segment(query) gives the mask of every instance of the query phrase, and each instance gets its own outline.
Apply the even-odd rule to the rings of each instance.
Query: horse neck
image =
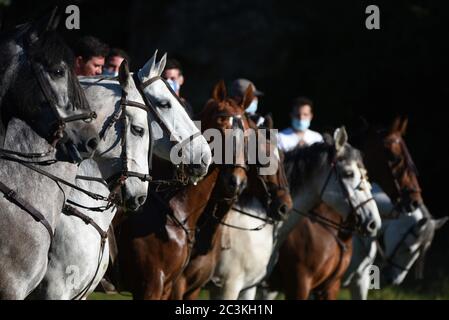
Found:
[[[198,231],[195,243],[195,255],[204,255],[209,253],[216,249],[221,237],[222,226],[220,222],[225,220],[227,214],[232,206],[233,202],[221,202],[218,194],[217,187],[212,192],[211,197],[198,220]]]
[[[214,168],[200,181],[196,185],[188,185],[169,200],[169,206],[173,209],[174,213],[181,222],[185,222],[189,229],[193,229],[197,226],[198,220],[210,201],[210,198],[213,192],[219,173],[219,168]]]
[[[291,194],[293,202],[293,208],[300,212],[307,213],[320,202],[319,197],[312,190],[311,185],[309,181],[304,181],[303,185]],[[280,245],[286,238],[290,232],[295,226],[302,217],[298,212],[291,211],[285,221],[282,221],[277,224],[275,230],[275,249],[278,249]]]
[[[70,192],[70,188],[62,184],[58,184],[42,175],[14,162],[2,160],[2,172],[6,175],[11,172],[10,176],[0,179],[11,188],[26,188],[26,193],[23,189],[18,191],[20,195],[25,198],[36,199],[38,195],[46,200],[41,203],[30,203],[33,205],[44,214],[53,227],[54,226],[61,212],[65,197]],[[49,146],[48,142],[32,130],[26,123],[18,119],[14,118],[9,122],[5,140],[5,148],[11,150],[27,153],[40,152],[48,150]],[[66,181],[71,183],[75,183],[75,178],[78,168],[76,164],[58,161],[52,164],[44,166],[40,166],[41,169]],[[48,156],[39,160],[50,160],[55,158],[55,151]],[[21,184],[17,184],[18,180],[20,180]],[[32,166],[38,167],[36,164]]]
[[[344,221],[343,217],[327,205],[325,203],[321,202],[314,210],[317,214],[338,224],[342,224]],[[346,242],[352,239],[352,234],[349,232],[342,231],[335,228],[324,226],[325,229],[336,236],[340,239]]]

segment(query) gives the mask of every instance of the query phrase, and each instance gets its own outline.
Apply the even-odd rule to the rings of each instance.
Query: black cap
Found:
[[[265,94],[264,93],[256,89],[254,83],[249,80],[241,78],[233,81],[230,88],[230,97],[234,97],[238,96],[243,97],[249,85],[251,85],[255,96],[262,96]]]

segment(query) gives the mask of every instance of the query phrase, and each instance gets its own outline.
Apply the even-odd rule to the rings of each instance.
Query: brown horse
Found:
[[[341,279],[350,263],[352,252],[352,232],[334,227],[343,223],[341,216],[326,204],[322,203],[314,209],[314,214],[333,222],[328,224],[309,216],[301,219],[290,233],[280,249],[278,263],[274,270],[270,279],[270,287],[275,288],[284,292],[286,299],[307,299],[312,295],[318,299],[336,299],[340,288]]]
[[[397,117],[388,131],[379,130],[375,128],[371,127],[363,134],[360,143],[360,148],[364,155],[364,159],[372,181],[376,182],[391,199],[394,202],[397,213],[412,211],[423,203],[423,199],[417,177],[418,173],[403,137],[406,131],[408,120]]]
[[[220,205],[217,209],[218,214],[213,211],[205,211],[200,218],[200,225],[202,225],[197,235],[196,242],[193,249],[191,260],[182,275],[176,283],[173,292],[172,299],[185,299],[190,300],[197,299],[201,289],[209,282],[213,275],[221,254],[222,244],[223,228],[234,227],[226,224],[226,217],[232,206],[230,205]],[[240,197],[246,197],[257,196],[267,209],[269,218],[276,220],[282,219],[292,207],[292,202],[288,188],[288,184],[283,166],[280,158],[270,157],[269,161],[277,161],[275,173],[267,175],[259,175],[257,166],[250,167],[248,178],[248,187],[245,189]],[[256,130],[258,136],[257,145],[267,155],[276,148],[275,143],[270,137],[261,138],[262,131],[258,131],[253,122],[250,122],[251,127]],[[270,118],[266,118],[267,128],[272,129],[272,122]]]
[[[307,299],[312,292],[317,299],[336,299],[339,291],[342,278],[351,260],[352,248],[352,239],[351,234],[336,230],[324,225],[313,222],[309,218],[301,220],[292,231],[280,250],[279,261],[271,280],[284,290],[287,299]],[[397,212],[408,212],[412,211],[423,203],[421,191],[417,178],[417,171],[407,147],[403,139],[408,121],[397,117],[387,133],[371,128],[363,134],[363,138],[359,143],[364,156],[365,165],[370,174],[371,179],[380,184],[382,188],[396,203],[395,208]],[[315,210],[315,214],[334,220],[339,216],[322,203]]]
[[[202,213],[217,208],[216,204],[221,202],[225,205],[232,205],[233,200],[244,189],[247,182],[245,160],[241,158],[244,154],[235,154],[235,164],[213,164],[205,178],[196,185],[189,185],[179,190],[169,190],[163,193],[151,192],[147,201],[140,213],[126,219],[117,231],[119,252],[119,264],[122,283],[121,289],[126,289],[132,291],[134,299],[166,299],[170,297],[174,281],[178,279],[189,260],[193,244],[200,242],[196,237],[195,233],[205,227],[199,219]],[[229,133],[229,129],[248,129],[249,125],[244,112],[253,99],[253,90],[249,87],[241,104],[236,104],[234,100],[227,98],[224,83],[220,82],[213,90],[212,98],[206,105],[200,117],[203,130],[214,128],[219,129],[223,136]],[[164,174],[163,170],[159,163],[158,172]],[[220,213],[214,212],[218,218]]]

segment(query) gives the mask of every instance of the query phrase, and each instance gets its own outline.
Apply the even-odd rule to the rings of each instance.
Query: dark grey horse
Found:
[[[98,135],[93,120],[94,116],[89,109],[87,101],[79,84],[72,70],[72,58],[69,50],[57,36],[54,30],[58,21],[53,14],[37,22],[25,24],[17,27],[13,31],[0,36],[0,216],[0,299],[23,299],[40,282],[46,271],[49,249],[55,225],[59,216],[69,188],[50,179],[48,175],[52,174],[73,183],[78,167],[70,162],[79,162],[82,156],[87,157],[92,154],[98,143]],[[36,171],[46,170],[47,176]]]
[[[57,160],[81,160],[79,154],[89,157],[93,152],[98,142],[98,134],[90,123],[82,120],[91,120],[93,116],[91,112],[86,98],[73,71],[73,55],[71,51],[58,36],[55,30],[58,20],[53,14],[33,23],[29,23],[18,26],[13,30],[0,36],[0,148],[4,137],[5,129],[9,120],[14,117],[24,120],[34,131],[53,145],[58,144]]]

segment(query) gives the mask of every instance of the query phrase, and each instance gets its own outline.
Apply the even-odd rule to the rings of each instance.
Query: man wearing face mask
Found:
[[[167,80],[168,83],[173,90],[179,98],[183,103],[187,113],[191,119],[193,116],[193,109],[189,102],[183,97],[181,97],[180,92],[181,87],[184,83],[184,77],[182,68],[180,62],[175,59],[167,59],[167,62],[163,74],[162,72],[162,77]]]
[[[281,150],[285,152],[289,151],[299,146],[307,146],[324,140],[320,133],[313,131],[309,129],[313,116],[313,103],[310,99],[303,97],[299,97],[294,100],[292,105],[291,120],[291,127],[280,132],[278,138],[278,145]]]
[[[249,85],[251,85],[254,93],[255,97],[251,103],[245,111],[258,127],[262,126],[264,124],[265,118],[257,114],[259,98],[264,95],[264,93],[256,89],[254,83],[246,79],[241,78],[233,81],[230,88],[230,97],[234,99],[238,103],[240,104]]]
[[[119,73],[119,69],[122,62],[126,59],[129,65],[130,61],[129,57],[127,54],[124,50],[118,48],[114,48],[112,49],[111,49],[106,59],[106,62],[104,67],[103,68],[103,75],[117,77]]]

